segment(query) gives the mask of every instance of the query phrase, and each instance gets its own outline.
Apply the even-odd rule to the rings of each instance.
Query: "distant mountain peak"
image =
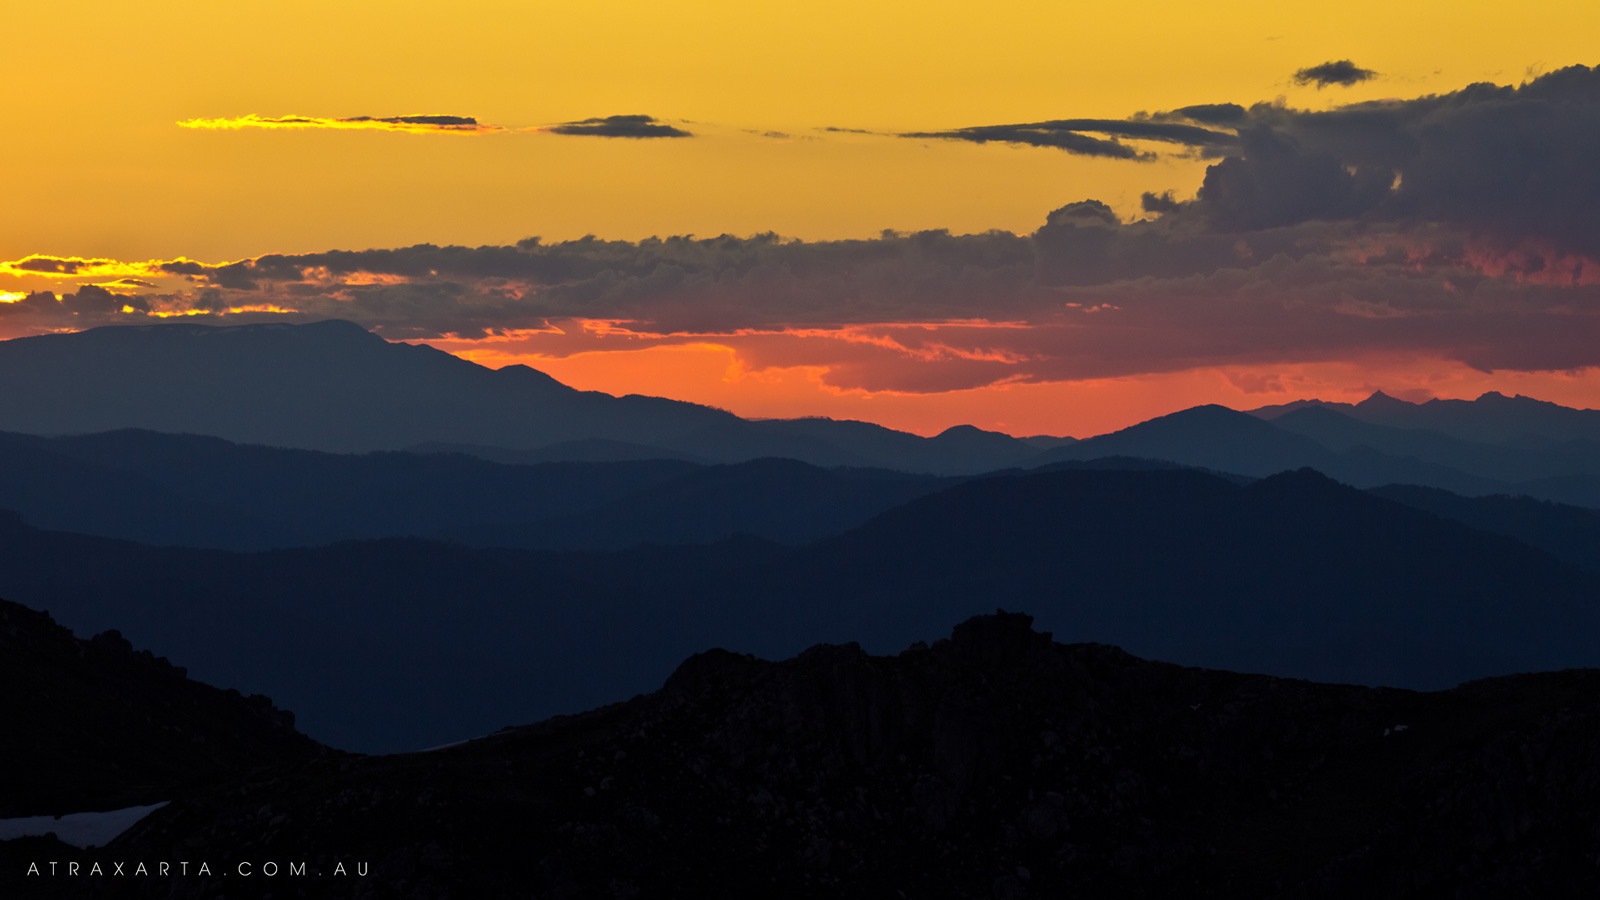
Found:
[[[938,437],[942,437],[949,436],[953,437],[960,436],[966,436],[989,433],[984,430],[970,424],[959,424],[950,427],[939,433]]]
[[[1355,489],[1341,484],[1315,468],[1303,466],[1296,469],[1286,470],[1263,478],[1256,482],[1257,486],[1280,485],[1317,485],[1336,486],[1341,490],[1353,493]]]
[[[1562,408],[1560,404],[1527,396],[1520,393],[1508,396],[1498,391],[1489,391],[1482,394],[1473,402],[1481,404],[1491,404],[1529,408],[1538,407],[1548,409],[1557,409]]]
[[[1262,421],[1256,417],[1218,404],[1206,404],[1181,410],[1149,420],[1131,427],[1136,428],[1156,422],[1199,422],[1232,423],[1248,426]]]
[[[1368,411],[1378,408],[1396,409],[1411,408],[1418,405],[1389,395],[1381,390],[1375,390],[1369,397],[1357,404],[1355,408],[1359,410]]]

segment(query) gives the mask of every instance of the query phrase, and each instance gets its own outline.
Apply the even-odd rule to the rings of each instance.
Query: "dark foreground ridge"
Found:
[[[1000,612],[958,625],[951,639],[873,658],[854,645],[817,647],[781,663],[715,650],[689,658],[656,694],[429,753],[297,760],[159,810],[102,851],[65,851],[61,859],[209,861],[211,877],[33,879],[27,896],[242,897],[237,862],[279,864],[271,896],[420,897],[1425,897],[1592,896],[1600,871],[1600,671],[1502,677],[1432,694],[1322,684],[1150,663],[1103,644],[1060,645],[1032,629],[1030,616]],[[369,867],[329,888],[336,865]],[[14,850],[3,859],[9,881],[26,867]]]
[[[115,629],[82,641],[41,612],[0,599],[0,809],[0,817],[45,815],[143,805],[169,800],[180,787],[230,782],[249,769],[320,755],[329,751],[295,730],[293,714],[276,708],[268,697],[223,690],[186,678],[186,670],[131,646]]]

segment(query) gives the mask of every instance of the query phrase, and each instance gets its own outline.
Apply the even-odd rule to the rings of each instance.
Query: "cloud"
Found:
[[[544,129],[554,134],[619,138],[672,138],[693,137],[691,132],[666,124],[649,115],[612,115],[614,116],[592,118],[552,126]]]
[[[111,260],[95,260],[91,259],[51,257],[34,255],[17,261],[5,264],[10,271],[17,273],[24,273],[51,276],[75,276],[80,270],[115,263]]]
[[[121,277],[139,277],[155,273],[153,267],[159,263],[128,262],[104,258],[67,257],[34,254],[15,261],[0,261],[0,275],[19,277],[40,277],[52,279],[90,278],[111,279]]]
[[[1182,203],[1176,199],[1173,191],[1165,191],[1158,195],[1152,192],[1142,192],[1141,197],[1141,209],[1146,212],[1160,214],[1175,212],[1182,208]]]
[[[291,115],[278,117],[267,117],[251,114],[235,117],[186,119],[176,123],[182,128],[207,130],[284,129],[373,130],[417,134],[446,134],[477,135],[507,132],[504,127],[482,123],[471,117],[448,115],[418,115],[381,117],[365,116],[337,118]]]
[[[1119,377],[1209,366],[1295,364],[1379,355],[1449,359],[1482,369],[1548,370],[1600,365],[1600,346],[1590,339],[1600,318],[1600,265],[1529,242],[1510,254],[1444,224],[1313,222],[1234,233],[1195,228],[1195,220],[1121,222],[1104,203],[1084,201],[1060,207],[1034,235],[912,233],[859,241],[799,242],[764,236],[615,242],[592,240],[470,248],[433,246],[269,257],[209,268],[195,291],[145,296],[151,315],[191,315],[205,321],[352,319],[395,339],[519,340],[524,351],[552,357],[644,347],[714,344],[731,348],[745,368],[810,366],[823,383],[841,390],[943,391],[997,384]],[[140,319],[126,300],[83,289],[69,301],[38,303],[40,323],[62,328]]]
[[[1184,118],[1207,125],[1218,126],[1234,126],[1245,120],[1247,113],[1245,107],[1235,103],[1221,103],[1217,104],[1200,104],[1183,107],[1168,113],[1162,114],[1158,117]]]
[[[1156,154],[1146,151],[1142,152],[1120,142],[1119,138],[1177,143],[1195,147],[1231,146],[1238,141],[1235,135],[1187,124],[1149,120],[1068,119],[1022,124],[970,127],[944,131],[902,133],[900,137],[967,141],[979,144],[997,142],[1061,149],[1073,154],[1142,161],[1154,160]],[[1090,133],[1107,135],[1107,138],[1091,137]]]
[[[1554,371],[1600,365],[1600,174],[1590,158],[1600,142],[1600,73],[1575,66],[1514,86],[1474,85],[1448,94],[1302,110],[1283,104],[1205,104],[1121,120],[1063,119],[951,139],[1006,140],[1021,128],[1054,141],[1099,141],[1095,154],[1139,158],[1131,142],[1153,140],[1218,154],[1194,197],[1147,193],[1140,200],[1147,217],[1126,222],[1099,200],[1060,198],[1032,234],[885,233],[874,239],[805,242],[763,235],[609,241],[596,239],[471,247],[433,245],[295,254],[213,263],[182,259],[139,262],[37,255],[0,265],[0,275],[102,281],[61,296],[35,293],[0,305],[9,334],[188,315],[202,321],[351,319],[394,339],[508,342],[544,357],[671,346],[725,346],[744,370],[803,367],[838,390],[930,392],[997,384],[1109,378],[1208,367],[1293,365],[1369,358],[1446,360],[1484,370]],[[134,298],[119,290],[118,278],[160,286]]]
[[[1330,153],[1303,146],[1296,138],[1262,125],[1241,131],[1241,153],[1209,167],[1196,202],[1217,229],[1235,231],[1249,231],[1291,225],[1310,220],[1332,220],[1353,218],[1377,206],[1388,197],[1395,173],[1377,167],[1351,167]]]
[[[1295,83],[1304,86],[1313,84],[1319,89],[1330,86],[1338,86],[1347,87],[1376,78],[1379,74],[1373,70],[1358,67],[1350,59],[1325,62],[1321,64],[1297,70],[1293,77]]]
[[[1253,105],[1239,130],[1240,148],[1209,169],[1197,200],[1179,213],[1192,219],[1204,219],[1212,230],[1245,230],[1333,220],[1446,223],[1507,244],[1538,236],[1569,252],[1600,257],[1600,171],[1593,166],[1591,148],[1600,144],[1600,71],[1576,66],[1549,73],[1517,87],[1476,84],[1448,94],[1352,104],[1323,111],[1304,111],[1273,104]]]

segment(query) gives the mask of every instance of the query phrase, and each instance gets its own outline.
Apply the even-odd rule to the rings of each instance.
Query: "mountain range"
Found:
[[[1057,633],[1175,662],[1327,680],[1433,689],[1488,675],[1600,663],[1597,576],[1516,539],[1481,531],[1302,471],[1241,484],[1191,469],[1088,469],[998,475],[970,480],[902,503],[839,535],[794,548],[741,535],[717,543],[601,551],[478,549],[437,541],[394,539],[255,553],[158,547],[31,528],[14,519],[0,538],[0,592],[87,634],[115,627],[162,655],[183,659],[203,680],[275,697],[297,711],[308,734],[334,746],[363,750],[417,749],[558,713],[575,712],[647,689],[687,654],[712,645],[777,658],[819,641],[856,640],[880,652],[930,638],[948,622],[1006,602],[1026,605]]]
[[[960,425],[932,438],[831,419],[748,420],[692,403],[576,391],[524,366],[493,371],[424,347],[388,343],[348,324],[103,329],[0,343],[0,559],[0,647],[0,817],[79,814],[115,839],[83,850],[41,833],[54,819],[0,822],[0,880],[38,860],[188,859],[198,852],[371,868],[352,896],[1056,896],[1066,893],[1255,897],[1555,895],[1596,876],[1596,671],[1600,663],[1600,413],[1490,393],[1474,401],[1299,403],[1247,412],[1200,406],[1088,439],[1014,437]],[[237,891],[212,876],[95,882],[103,896],[209,897]],[[26,896],[76,896],[83,881],[22,880]],[[309,881],[267,885],[309,897]]]
[[[1082,441],[1064,437],[1016,437],[959,425],[927,438],[862,422],[825,419],[747,420],[713,408],[664,399],[577,391],[523,365],[492,370],[422,345],[391,344],[349,322],[329,321],[307,325],[200,326],[183,324],[103,328],[0,342],[0,378],[14,388],[0,398],[0,430],[47,436],[78,436],[129,429],[214,436],[236,443],[351,454],[378,451],[465,454],[505,464],[666,460],[715,465],[779,456],[825,467],[877,468],[924,474],[965,475],[1111,456],[1147,457],[1257,477],[1308,466],[1358,487],[1411,483],[1470,496],[1507,494],[1600,508],[1600,411],[1571,409],[1532,399],[1489,393],[1473,401],[1435,400],[1416,405],[1377,393],[1358,405],[1304,401],[1242,413],[1220,407],[1197,407]],[[541,516],[505,517],[507,525]]]
[[[1014,464],[1066,438],[1019,439],[962,425],[929,439],[867,423],[817,419],[749,421],[715,408],[660,398],[574,390],[524,365],[492,370],[424,345],[392,344],[350,322],[334,320],[305,325],[272,324],[220,327],[179,324],[105,328],[0,341],[0,381],[10,388],[0,399],[0,430],[42,435],[72,435],[129,429],[210,435],[242,443],[346,453],[423,448],[485,449],[491,456],[544,451],[539,461],[670,458],[729,463],[776,455],[828,466],[873,466],[944,474],[975,473]]]
[[[1478,443],[1426,428],[1376,424],[1348,415],[1332,405],[1304,405],[1271,418],[1212,405],[1181,410],[1115,432],[1047,450],[1027,462],[1033,466],[1067,460],[1085,460],[1114,455],[1152,458],[1258,477],[1303,467],[1313,468],[1346,483],[1363,488],[1399,483],[1433,487],[1468,496],[1517,495],[1587,507],[1600,507],[1600,445],[1585,438],[1550,438],[1544,433],[1520,432],[1514,442],[1494,444]],[[1536,412],[1549,404],[1520,397],[1513,400],[1457,401],[1455,416],[1465,419],[1481,408],[1488,423],[1509,403],[1516,413],[1507,419],[1536,426],[1545,420],[1520,414],[1526,406]],[[1406,421],[1391,405],[1385,403],[1389,421]],[[1550,432],[1573,431],[1556,416]],[[1600,413],[1556,407],[1567,414]]]

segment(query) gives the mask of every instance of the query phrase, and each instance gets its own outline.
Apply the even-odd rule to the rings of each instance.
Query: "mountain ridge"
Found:
[[[0,381],[15,388],[0,396],[0,430],[46,435],[94,433],[126,428],[211,435],[245,443],[349,453],[402,449],[435,443],[522,451],[576,441],[608,441],[663,449],[716,462],[735,462],[767,456],[787,456],[820,465],[881,466],[942,474],[970,474],[1011,464],[1037,450],[1022,440],[998,434],[979,447],[965,433],[930,439],[866,424],[818,420],[792,425],[748,421],[710,406],[635,394],[617,396],[567,387],[546,374],[519,364],[493,370],[425,345],[391,343],[351,322],[331,320],[303,325],[202,326],[184,323],[110,327],[0,341]],[[863,429],[877,429],[880,456],[860,453]]]
[[[0,592],[86,632],[115,627],[159,653],[184,660],[203,680],[270,695],[298,711],[305,732],[331,745],[366,750],[431,746],[643,691],[686,654],[711,645],[782,658],[814,643],[855,640],[877,653],[931,637],[952,622],[1003,601],[1032,608],[1043,626],[1072,640],[1116,643],[1134,653],[1188,664],[1366,684],[1443,688],[1482,675],[1600,663],[1600,579],[1514,538],[1486,533],[1304,473],[1242,484],[1191,470],[1089,468],[968,480],[895,507],[849,531],[802,548],[787,548],[746,535],[713,544],[573,552],[477,549],[417,539],[392,539],[250,554],[151,547],[10,525],[0,545]]]
[[[1004,900],[1068,894],[1269,898],[1383,896],[1394,889],[1450,896],[1559,896],[1594,879],[1594,810],[1600,807],[1600,775],[1589,762],[1600,750],[1600,671],[1511,676],[1426,694],[1190,668],[1140,658],[1108,645],[1057,642],[1027,615],[998,609],[892,655],[868,655],[858,644],[817,645],[777,662],[713,648],[684,657],[647,695],[420,754],[294,758],[188,790],[98,851],[25,841],[0,842],[0,877],[42,898],[81,896],[80,880],[23,876],[30,858],[97,862],[195,858],[183,849],[227,847],[227,864],[166,878],[110,878],[97,885],[98,896],[196,898],[237,891],[235,859],[297,861],[325,881],[342,863],[349,887],[408,900],[463,892],[482,898],[599,896],[986,897]]]

